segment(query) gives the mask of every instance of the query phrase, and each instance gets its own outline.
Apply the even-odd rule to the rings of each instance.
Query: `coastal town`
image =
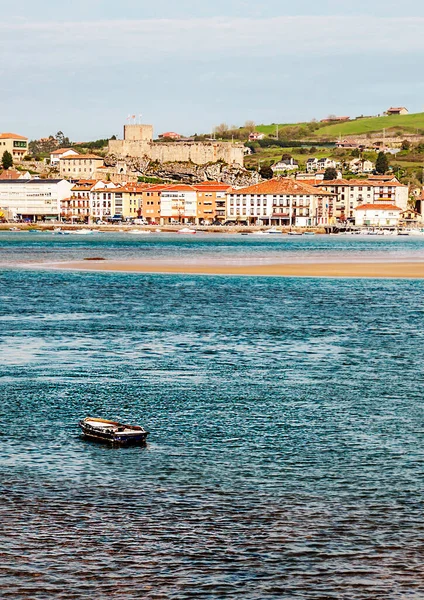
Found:
[[[124,126],[123,139],[109,138],[104,152],[83,151],[75,145],[53,144],[47,156],[35,158],[30,152],[31,145],[25,136],[13,133],[0,133],[0,157],[3,169],[0,175],[0,220],[4,223],[61,223],[71,225],[99,225],[120,224],[145,226],[262,227],[321,229],[339,227],[382,228],[413,228],[421,230],[424,219],[424,198],[422,185],[404,183],[389,165],[386,155],[397,154],[399,143],[374,144],[373,151],[378,152],[376,163],[370,160],[364,146],[351,140],[335,140],[334,147],[351,153],[342,160],[320,155],[317,147],[315,156],[306,156],[303,165],[286,151],[278,161],[266,168],[246,169],[246,160],[265,135],[256,130],[248,132],[246,142],[213,138],[203,139],[187,139],[174,132],[166,132],[153,139],[153,126],[130,121]],[[145,176],[153,164],[158,172],[167,173],[163,178]],[[348,117],[335,117],[323,120],[325,124],[350,121]],[[387,114],[406,114],[407,108],[390,108]]]

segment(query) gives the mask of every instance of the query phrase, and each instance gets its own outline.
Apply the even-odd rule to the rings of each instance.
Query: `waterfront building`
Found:
[[[208,181],[200,184],[195,184],[194,186],[197,192],[197,222],[201,224],[210,224],[214,222],[219,222],[223,223],[226,219],[226,201],[227,195],[233,188],[228,184],[217,182]]]
[[[188,185],[171,185],[161,191],[160,224],[185,223],[198,223],[197,198],[197,191],[195,187]]]
[[[326,225],[332,223],[334,211],[334,194],[302,182],[287,178],[280,178],[267,181],[245,188],[230,191],[227,196],[227,219],[235,221],[245,221],[249,224],[263,223],[268,225],[285,226],[307,226]]]
[[[355,211],[355,225],[358,226],[385,227],[397,227],[399,223],[401,212],[402,212],[400,208],[393,204],[379,203],[381,204],[372,203],[370,204],[365,204],[358,206]]]
[[[61,215],[63,219],[72,221],[88,222],[90,217],[90,193],[96,184],[96,180],[82,180],[72,187],[70,197],[63,199],[61,203]]]
[[[0,180],[0,207],[9,219],[19,219],[35,221],[45,219],[59,219],[61,214],[61,204],[62,200],[70,196],[71,192],[72,184],[66,180],[56,179],[43,179],[19,180]]]
[[[101,221],[110,219],[115,215],[117,210],[122,214],[122,195],[116,199],[115,192],[119,186],[118,186],[112,182],[105,182],[100,180],[94,185],[90,191],[90,218],[96,221],[100,220]]]
[[[407,208],[409,196],[409,187],[400,183],[396,179],[389,181],[368,178],[370,179],[335,180],[323,181],[317,184],[317,187],[329,192],[336,194],[337,200],[335,210],[335,216],[340,219],[353,219],[355,210],[359,205],[379,203],[397,205],[402,211]]]
[[[72,179],[93,179],[95,173],[100,166],[103,166],[103,158],[93,154],[86,154],[76,156],[70,155],[60,158],[59,165],[60,176],[63,178]]]
[[[28,154],[28,138],[14,133],[0,133],[0,161],[5,151],[8,151],[12,156],[14,162],[18,161],[22,161]]]

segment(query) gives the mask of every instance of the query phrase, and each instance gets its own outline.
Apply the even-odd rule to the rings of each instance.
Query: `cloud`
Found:
[[[335,53],[340,56],[378,52],[394,53],[417,52],[424,50],[424,39],[421,34],[424,18],[403,17],[399,18],[386,18],[347,16],[287,16],[258,19],[242,18],[177,19],[115,20],[76,22],[28,22],[20,21],[0,23],[0,54],[3,64],[15,65],[29,59],[42,60],[44,65],[58,66],[72,64],[77,68],[89,64],[94,66],[107,60],[114,64],[123,62],[140,64],[161,61],[169,58],[173,60],[244,57],[270,57],[281,56],[283,60],[295,56],[304,56],[310,53],[323,56]]]

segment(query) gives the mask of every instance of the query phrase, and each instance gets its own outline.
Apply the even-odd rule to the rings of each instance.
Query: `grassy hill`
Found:
[[[342,123],[327,124],[315,123],[279,124],[279,136],[282,140],[286,134],[290,134],[291,139],[295,139],[291,135],[296,129],[299,136],[297,139],[302,139],[333,140],[339,137],[362,135],[369,133],[382,133],[385,128],[388,136],[396,131],[407,134],[414,134],[418,132],[420,135],[424,135],[424,113],[416,113],[416,114],[393,116],[387,116],[366,118],[362,118]],[[268,135],[275,135],[276,129],[276,124],[270,125],[258,125],[257,130]]]

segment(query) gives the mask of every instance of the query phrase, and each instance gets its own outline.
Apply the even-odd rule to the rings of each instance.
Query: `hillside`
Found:
[[[298,135],[297,139],[335,140],[339,137],[353,136],[357,136],[375,133],[382,133],[385,128],[387,134],[397,132],[407,134],[417,134],[424,135],[424,113],[416,113],[416,114],[393,116],[387,116],[366,118],[362,118],[342,123],[327,124],[319,123],[309,123],[285,124],[278,125],[279,131],[279,138],[283,139],[288,133],[290,138],[293,130],[297,130]],[[271,125],[261,125],[257,126],[257,130],[268,135],[275,135],[277,125],[273,124]]]

